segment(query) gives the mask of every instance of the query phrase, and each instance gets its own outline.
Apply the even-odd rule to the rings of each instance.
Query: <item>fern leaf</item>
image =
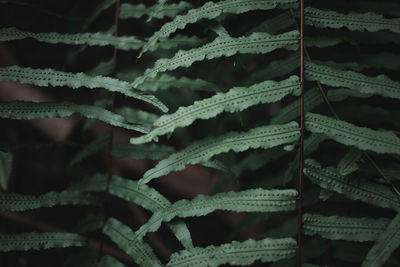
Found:
[[[294,25],[295,22],[290,12],[289,11],[285,11],[280,14],[272,18],[266,20],[252,29],[252,32],[266,32],[270,34],[275,34],[282,30]]]
[[[385,19],[381,14],[377,14],[372,12],[364,13],[359,13],[351,12],[347,14],[344,14],[329,10],[328,11],[320,10],[315,8],[307,7],[305,10],[305,24],[319,28],[330,28],[339,29],[345,27],[350,30],[355,31],[365,31],[374,32],[382,30],[388,30],[396,33],[400,33],[400,19]]]
[[[166,209],[156,211],[146,224],[143,225],[136,233],[140,239],[148,232],[154,232],[160,227],[162,222],[167,222],[176,217],[204,216],[216,210],[225,210],[239,212],[270,212],[294,210],[296,207],[296,203],[297,191],[289,189],[285,190],[275,190],[253,189],[238,192],[233,191],[220,193],[211,196],[201,195],[196,196],[193,200],[181,200],[176,202]]]
[[[87,194],[83,194],[77,191],[67,191],[57,192],[51,191],[44,194],[38,196],[30,195],[20,194],[9,192],[0,192],[0,210],[5,211],[20,211],[36,209],[46,207],[52,207],[58,205],[98,205],[99,201],[98,199],[92,196]]]
[[[64,44],[77,45],[100,46],[113,46],[118,49],[123,50],[136,50],[142,48],[145,42],[139,39],[134,36],[123,36],[117,37],[109,33],[98,32],[94,33],[74,33],[74,34],[50,32],[51,33],[36,33],[24,31],[18,29],[13,27],[8,28],[0,28],[0,41],[6,41],[19,40],[28,38],[32,38],[40,42],[55,44],[61,43]]]
[[[342,240],[362,242],[367,241],[375,241],[381,233],[385,230],[389,223],[389,219],[383,218],[378,219],[366,218],[343,217],[339,216],[325,216],[314,214],[303,214],[303,221],[304,233],[307,235],[313,235],[317,234],[325,238],[333,240]]]
[[[78,247],[87,246],[88,244],[87,239],[83,236],[73,233],[49,232],[43,233],[32,232],[28,233],[0,233],[0,252],[15,251],[39,250],[53,248]]]
[[[389,258],[394,251],[399,247],[400,243],[400,213],[398,213],[379,237],[374,245],[369,251],[365,259],[362,264],[362,267],[378,267],[383,265]]]
[[[361,160],[363,155],[363,154],[360,150],[354,149],[350,149],[350,150],[340,161],[337,168],[340,174],[343,175],[347,175],[354,172],[355,171],[359,168],[357,162]]]
[[[100,62],[100,63],[88,71],[86,73],[90,76],[104,76],[111,75],[113,68],[113,60],[111,59],[109,60]]]
[[[82,29],[85,30],[87,29],[89,25],[93,23],[101,14],[104,11],[111,7],[115,2],[115,0],[104,0],[99,4],[97,5],[91,15],[84,19]]]
[[[400,99],[400,83],[392,81],[386,76],[382,75],[375,77],[369,77],[357,72],[341,70],[326,66],[322,66],[308,62],[305,64],[306,68],[305,73],[307,79],[314,81],[319,81],[324,84],[336,87],[344,87],[361,92],[361,93],[374,94],[393,98]]]
[[[173,147],[162,145],[155,144],[143,145],[134,145],[125,143],[121,143],[113,146],[111,153],[114,157],[129,157],[133,159],[144,159],[159,160],[164,157],[176,151]]]
[[[136,235],[130,228],[119,221],[113,218],[109,218],[105,224],[103,230],[104,234],[108,236],[111,240],[115,242],[119,248],[120,248],[133,258],[134,261],[140,266],[149,266],[160,267],[162,266],[160,262],[154,253],[150,246],[141,239],[137,238]]]
[[[167,266],[179,266],[183,267],[196,266],[218,266],[223,264],[238,265],[249,265],[258,259],[262,262],[271,262],[294,257],[296,252],[296,241],[292,238],[275,239],[267,238],[266,239],[258,240],[250,239],[243,242],[236,241],[218,246],[209,246],[204,248],[196,247],[192,249],[182,251],[172,254]]]
[[[99,152],[106,149],[108,146],[110,142],[110,134],[106,134],[100,135],[100,136],[87,145],[83,147],[83,149],[78,152],[71,161],[70,164],[71,166]]]
[[[365,179],[340,175],[337,169],[330,167],[323,169],[320,164],[308,158],[305,162],[305,167],[304,172],[312,182],[317,184],[322,188],[342,194],[351,199],[358,200],[377,206],[385,208],[391,208],[398,211],[400,210],[400,200],[397,195],[390,190],[390,188],[381,184],[370,182]]]
[[[120,13],[119,18],[124,20],[125,19],[133,19],[131,18],[138,19],[145,15],[149,16],[152,14],[152,18],[162,19],[166,17],[173,18],[177,15],[190,9],[194,6],[187,2],[182,1],[178,3],[165,4],[161,9],[154,13],[155,6],[147,7],[143,4],[134,5],[126,3],[122,3],[120,7]]]
[[[155,77],[158,73],[173,70],[179,67],[188,67],[196,61],[201,61],[205,59],[211,59],[224,56],[231,56],[238,53],[247,54],[251,54],[266,53],[279,48],[284,48],[290,50],[296,50],[298,47],[298,41],[299,35],[297,30],[277,35],[270,35],[266,33],[254,33],[247,37],[240,37],[236,38],[227,36],[220,36],[210,43],[200,47],[185,51],[181,50],[176,53],[172,58],[156,60],[154,67],[146,70],[143,76],[138,77],[133,83],[135,88],[141,84],[149,77]]]
[[[124,117],[126,121],[132,124],[137,124],[145,126],[149,128],[151,128],[152,124],[158,117],[158,115],[141,110],[131,108],[127,106],[123,106],[115,109],[115,113],[116,113]]]
[[[42,118],[54,118],[67,117],[77,113],[87,118],[100,120],[114,126],[145,133],[149,131],[148,127],[141,125],[130,124],[120,115],[111,112],[105,109],[99,107],[86,105],[80,105],[69,102],[42,102],[38,103],[34,102],[18,101],[13,101],[9,102],[4,102],[0,103],[0,118],[9,118],[17,120],[44,119]]]
[[[196,142],[184,149],[178,152],[173,154],[166,159],[161,161],[153,168],[147,171],[139,181],[141,183],[147,183],[153,179],[167,174],[173,171],[176,171],[184,169],[186,165],[199,163],[208,161],[212,156],[232,150],[236,152],[240,152],[252,148],[263,148],[265,149],[277,146],[282,144],[291,143],[299,139],[299,133],[298,124],[294,122],[282,125],[276,125],[264,126],[252,129],[247,132],[243,133],[232,132],[215,138],[209,138]]]
[[[192,105],[185,107],[180,107],[175,113],[161,116],[153,122],[154,128],[148,133],[140,137],[131,139],[131,142],[137,144],[146,143],[156,139],[159,136],[171,133],[177,128],[188,126],[198,119],[207,119],[212,118],[223,112],[227,112],[231,113],[238,112],[260,103],[268,103],[277,102],[287,95],[291,94],[299,96],[300,90],[299,80],[297,76],[293,76],[280,82],[271,81],[267,81],[248,87],[236,87],[231,89],[225,93],[218,93],[212,97],[203,99],[199,101],[195,101]]]
[[[297,6],[297,2],[293,0],[249,0],[226,0],[215,3],[213,2],[207,2],[201,7],[189,10],[186,14],[176,16],[173,21],[170,22],[163,25],[160,30],[153,35],[144,46],[139,57],[151,47],[156,44],[159,39],[168,37],[178,29],[184,29],[186,25],[197,22],[202,19],[212,19],[216,18],[222,14],[239,14],[254,10],[269,10],[277,7],[284,8],[289,8]]]
[[[12,167],[13,155],[13,153],[0,151],[0,188],[5,191],[8,189],[8,185]]]
[[[76,89],[84,86],[91,89],[96,88],[103,88],[109,91],[116,92],[144,101],[166,112],[169,109],[155,97],[151,95],[147,95],[141,92],[133,90],[132,84],[108,77],[98,76],[92,77],[82,73],[77,73],[77,74],[59,71],[51,69],[44,69],[22,68],[18,66],[13,66],[9,67],[0,67],[0,81],[11,81],[29,84],[39,86],[67,86]]]
[[[400,139],[393,132],[380,130],[378,131],[363,127],[359,127],[344,121],[334,119],[314,113],[306,113],[306,129],[312,132],[319,133],[323,133],[336,141],[345,145],[349,145],[354,146],[362,150],[370,150],[379,153],[384,153],[400,155]]]

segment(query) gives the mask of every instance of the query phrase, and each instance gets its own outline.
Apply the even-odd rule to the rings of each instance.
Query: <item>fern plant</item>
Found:
[[[0,214],[2,218],[0,245],[2,266],[60,265],[71,266],[215,266],[223,265],[288,266],[398,266],[400,239],[400,193],[399,189],[400,151],[398,100],[400,96],[399,59],[400,8],[395,1],[306,1],[300,0],[144,1],[105,0],[95,4],[84,1],[72,1],[56,7],[49,1],[41,3],[3,0],[1,12],[4,26],[0,30],[1,51],[4,57],[0,71],[0,115],[2,119]],[[43,23],[27,23],[26,13],[37,19]],[[27,120],[33,123],[29,126],[14,120]]]

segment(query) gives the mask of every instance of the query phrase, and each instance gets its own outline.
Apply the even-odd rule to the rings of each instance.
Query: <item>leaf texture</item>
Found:
[[[136,5],[127,3],[122,3],[120,7],[120,11],[119,18],[124,20],[125,19],[138,19],[144,16],[148,16],[152,15],[153,18],[162,19],[166,17],[173,18],[179,14],[184,12],[188,10],[194,6],[187,2],[182,1],[178,3],[165,4],[158,12],[154,12],[156,5],[151,6],[147,7],[143,4]]]
[[[84,105],[80,105],[69,102],[39,102],[14,101],[10,102],[4,102],[0,103],[0,118],[8,118],[18,120],[25,120],[49,118],[58,118],[71,116],[75,113],[87,118],[100,120],[114,126],[145,133],[149,131],[148,127],[141,125],[130,124],[120,115],[111,112],[105,109],[96,106]]]
[[[165,112],[169,109],[155,97],[151,95],[148,95],[133,89],[132,85],[127,82],[122,81],[108,77],[98,76],[92,77],[82,73],[77,73],[77,74],[59,71],[52,69],[42,69],[24,68],[17,66],[12,66],[8,67],[0,67],[0,81],[11,81],[39,86],[67,86],[76,89],[82,87],[86,87],[91,89],[96,88],[103,88],[112,92],[118,92],[124,95],[138,99],[147,102]]]
[[[258,259],[262,262],[271,262],[294,257],[296,252],[296,241],[292,238],[275,239],[267,238],[266,239],[258,240],[250,239],[243,242],[236,241],[218,246],[209,246],[204,248],[198,247],[188,250],[181,251],[173,254],[167,266],[180,266],[184,267],[195,266],[218,266],[223,264],[238,265],[249,265]]]
[[[400,33],[400,19],[385,19],[382,14],[377,14],[372,12],[364,13],[360,13],[350,12],[347,14],[340,13],[330,10],[325,11],[314,8],[308,7],[305,10],[305,24],[319,28],[330,28],[339,29],[345,27],[350,30],[355,31],[365,31],[374,32],[382,30],[388,30],[396,33]]]
[[[389,258],[394,251],[399,247],[400,243],[400,213],[398,213],[390,223],[383,233],[379,236],[376,242],[373,246],[369,251],[366,257],[361,266],[364,267],[378,267],[383,265]]]
[[[218,93],[211,97],[196,101],[192,105],[185,107],[180,107],[175,113],[164,115],[155,120],[153,129],[145,135],[137,138],[132,138],[131,142],[135,144],[147,143],[153,140],[157,140],[157,137],[163,135],[173,132],[176,128],[188,126],[198,119],[207,119],[212,118],[223,112],[227,112],[231,113],[238,112],[260,103],[268,103],[277,102],[287,95],[291,94],[299,96],[300,92],[299,78],[296,76],[293,76],[280,82],[271,81],[267,81],[248,87],[236,87],[231,89],[225,93]]]
[[[220,36],[210,43],[190,50],[180,50],[171,58],[157,60],[153,67],[146,70],[144,74],[136,79],[133,83],[134,87],[138,87],[149,77],[155,77],[158,73],[173,70],[179,67],[188,67],[197,61],[201,61],[205,59],[211,59],[226,56],[231,56],[238,53],[247,54],[256,54],[269,52],[279,48],[284,48],[288,50],[296,50],[298,47],[298,41],[299,35],[297,30],[277,35],[270,35],[266,33],[254,33],[247,37],[240,37],[236,38],[228,36]]]
[[[127,226],[117,220],[113,218],[109,218],[106,223],[103,229],[104,234],[108,236],[111,240],[115,242],[118,246],[120,248],[133,258],[136,263],[140,266],[149,266],[160,267],[162,266],[152,249],[148,244],[141,239],[137,238],[136,234]]]
[[[39,250],[54,248],[79,247],[86,246],[88,245],[87,239],[83,236],[73,233],[49,232],[43,233],[33,232],[28,233],[0,233],[0,252],[16,251]]]
[[[67,191],[57,192],[51,191],[44,194],[38,196],[22,194],[15,193],[9,192],[0,192],[0,210],[5,211],[20,211],[29,210],[47,207],[52,207],[58,205],[98,205],[100,200],[88,194],[84,194],[80,192],[76,191],[71,191]]]
[[[173,21],[164,24],[148,41],[144,46],[141,53],[142,54],[148,50],[151,46],[155,45],[160,38],[166,38],[179,29],[184,29],[186,25],[196,22],[203,19],[213,19],[223,14],[239,14],[254,10],[269,10],[277,7],[282,8],[289,8],[297,6],[297,1],[293,0],[225,0],[218,2],[207,2],[201,7],[189,10],[186,14],[176,16]]]
[[[351,199],[359,200],[372,205],[387,208],[391,208],[397,211],[400,211],[400,198],[388,187],[378,183],[370,182],[368,180],[356,177],[351,177],[340,175],[336,168],[330,167],[323,169],[320,164],[308,158],[305,162],[305,167],[304,172],[312,182],[317,184],[322,188],[342,194]]]
[[[386,76],[382,75],[375,77],[369,77],[357,72],[345,70],[341,70],[326,66],[317,65],[313,63],[307,62],[305,63],[306,71],[305,69],[306,78],[313,81],[318,81],[329,86],[340,87],[344,87],[361,92],[362,93],[373,94],[391,98],[400,99],[400,83],[392,81]]]
[[[362,150],[370,150],[378,153],[395,154],[400,155],[400,139],[393,132],[381,130],[378,131],[363,127],[359,127],[344,121],[331,118],[321,115],[307,112],[305,125],[307,130],[317,133],[323,133],[337,142],[347,145],[354,146]]]
[[[245,191],[237,192],[232,191],[220,193],[211,196],[201,195],[196,196],[193,200],[181,200],[174,203],[167,209],[156,211],[146,224],[143,225],[136,233],[139,237],[143,237],[148,232],[154,232],[160,227],[162,222],[167,222],[176,217],[181,217],[204,216],[216,210],[225,210],[239,212],[270,212],[294,210],[296,207],[296,203],[297,191],[289,189],[283,190],[250,189]]]
[[[291,122],[283,125],[274,125],[258,127],[243,133],[232,132],[215,138],[207,138],[201,141],[196,142],[184,149],[159,162],[155,167],[147,171],[139,181],[141,183],[147,183],[153,179],[167,174],[173,171],[176,171],[184,169],[186,165],[204,162],[209,160],[212,156],[232,150],[236,152],[240,152],[252,148],[263,148],[265,149],[277,146],[283,144],[295,142],[299,137],[299,130],[297,122]]]
[[[303,221],[304,233],[307,235],[314,235],[316,234],[328,239],[335,240],[342,240],[362,242],[369,241],[373,241],[377,240],[379,236],[386,228],[391,220],[385,218],[373,219],[364,217],[360,218],[337,216],[325,216],[314,214],[303,214]]]

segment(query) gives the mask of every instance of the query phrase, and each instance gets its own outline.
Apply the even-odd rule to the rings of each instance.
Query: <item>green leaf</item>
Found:
[[[141,110],[132,108],[127,106],[123,106],[115,109],[115,113],[116,113],[124,117],[126,121],[132,124],[137,124],[142,125],[149,128],[150,129],[153,123],[158,117],[158,115]]]
[[[134,261],[140,266],[147,266],[162,267],[160,262],[154,253],[151,247],[141,239],[137,238],[136,234],[127,226],[117,220],[113,218],[109,218],[106,223],[103,229],[104,234],[108,236],[111,240],[115,242],[119,248],[120,248],[133,258]]]
[[[130,142],[137,144],[146,143],[156,139],[159,136],[171,133],[177,128],[188,126],[198,119],[207,119],[212,118],[223,112],[227,112],[232,113],[244,110],[251,106],[259,104],[276,102],[280,100],[285,96],[291,94],[299,96],[300,92],[299,80],[297,76],[293,76],[280,82],[271,81],[267,81],[248,87],[236,87],[231,89],[225,93],[218,93],[211,97],[196,101],[192,105],[185,107],[180,107],[175,113],[164,115],[155,120],[153,129],[145,135],[136,138],[132,138]]]
[[[82,148],[74,157],[71,161],[70,164],[71,166],[101,151],[106,150],[110,143],[110,135],[111,134],[107,133],[105,134],[99,135],[97,138]]]
[[[55,44],[62,43],[62,44],[77,45],[100,46],[113,46],[118,49],[123,50],[136,50],[142,48],[145,42],[141,40],[134,36],[123,36],[117,37],[112,34],[108,33],[101,32],[91,33],[76,33],[72,34],[66,33],[58,33],[54,32],[46,33],[37,33],[22,31],[13,27],[8,28],[0,28],[0,41],[5,41],[20,40],[28,38],[32,38],[40,42]]]
[[[389,258],[394,251],[399,247],[400,243],[400,213],[398,213],[383,232],[378,238],[376,242],[373,246],[369,251],[365,259],[362,264],[362,267],[378,267],[383,265]]]
[[[365,179],[340,175],[336,168],[330,167],[323,169],[320,164],[308,158],[305,162],[304,172],[313,183],[317,184],[322,188],[336,192],[340,194],[343,194],[350,199],[359,200],[372,205],[387,208],[391,208],[397,211],[400,211],[400,199],[389,187],[375,182],[371,182]]]
[[[362,158],[363,154],[362,152],[358,150],[353,148],[347,153],[346,154],[340,161],[337,168],[340,174],[343,175],[347,175],[352,173],[359,169],[358,163],[356,163],[363,159]]]
[[[149,131],[148,127],[141,125],[130,124],[120,115],[111,112],[105,109],[96,106],[84,105],[80,105],[69,102],[39,102],[14,101],[10,102],[4,102],[0,103],[0,118],[8,118],[18,120],[25,120],[49,118],[54,118],[67,117],[77,113],[86,118],[100,120],[114,126],[145,133]]]
[[[190,50],[180,50],[171,58],[166,58],[157,60],[152,68],[147,69],[144,74],[136,79],[133,83],[134,87],[138,87],[149,77],[155,77],[158,73],[176,69],[179,67],[188,67],[197,61],[202,61],[206,59],[211,59],[226,56],[232,56],[238,53],[245,54],[257,54],[266,53],[280,48],[284,48],[288,50],[294,50],[298,49],[298,40],[299,36],[298,31],[292,31],[277,35],[270,35],[266,33],[253,33],[247,37],[240,37],[236,38],[227,36],[220,36],[210,43]]]
[[[241,265],[249,265],[258,259],[262,262],[271,262],[294,257],[296,252],[296,241],[292,238],[275,239],[267,238],[266,239],[258,240],[250,239],[243,242],[235,241],[218,246],[209,246],[204,248],[196,247],[195,248],[178,252],[171,255],[171,259],[168,263],[167,266],[218,266],[222,264]]]
[[[87,239],[83,236],[73,233],[49,232],[43,233],[32,232],[28,233],[0,233],[0,252],[16,251],[39,250],[54,248],[79,247],[86,246],[88,245]]]
[[[326,66],[318,65],[306,61],[305,66],[306,68],[305,73],[308,80],[321,82],[323,84],[336,87],[344,87],[361,92],[361,93],[374,94],[392,98],[400,99],[400,83],[392,81],[386,75],[380,75],[376,77],[369,77],[357,72],[345,70],[341,70]]]
[[[330,28],[339,29],[345,27],[350,30],[355,31],[367,31],[374,32],[382,30],[388,30],[396,33],[400,33],[400,19],[385,19],[381,14],[377,14],[372,12],[365,13],[361,13],[349,12],[348,14],[344,14],[329,10],[326,11],[317,9],[316,8],[306,7],[305,10],[305,24],[311,26],[319,28]]]
[[[11,172],[12,168],[13,154],[9,152],[0,151],[0,188],[6,191],[8,189],[8,185]]]
[[[113,59],[111,59],[107,61],[102,61],[97,65],[88,71],[86,73],[90,76],[104,76],[111,75],[114,66],[113,65]]]
[[[76,89],[82,87],[86,87],[91,89],[96,88],[103,88],[112,92],[118,92],[124,95],[132,97],[146,102],[156,107],[165,112],[169,109],[155,97],[151,95],[147,95],[141,92],[134,90],[133,89],[132,85],[126,82],[108,77],[98,76],[92,77],[82,73],[77,73],[77,74],[59,71],[52,69],[44,69],[22,68],[18,66],[13,66],[9,67],[0,67],[0,81],[11,81],[45,87],[50,86],[67,86]]]
[[[239,14],[254,10],[270,10],[277,7],[282,8],[291,8],[297,6],[297,1],[293,0],[250,0],[252,1],[244,0],[225,0],[216,3],[212,2],[207,2],[201,7],[189,10],[186,14],[176,16],[173,21],[166,23],[155,33],[153,35],[144,46],[141,52],[140,56],[152,46],[156,44],[159,39],[168,37],[178,29],[184,29],[186,25],[197,22],[203,19],[214,19],[223,14]]]
[[[286,11],[282,12],[278,15],[274,17],[270,18],[267,19],[252,29],[251,32],[266,32],[270,34],[275,34],[282,30],[294,25],[295,21],[292,15],[289,11]]]
[[[102,2],[95,6],[94,10],[90,16],[86,17],[83,23],[82,29],[85,30],[87,29],[89,25],[93,23],[101,14],[102,13],[113,5],[113,4],[117,2],[114,0],[103,0]]]
[[[124,20],[125,19],[133,19],[131,18],[138,19],[144,16],[148,16],[152,15],[152,18],[162,19],[166,17],[173,18],[179,14],[184,12],[188,10],[194,6],[187,2],[182,1],[178,3],[164,4],[162,8],[156,12],[153,12],[157,5],[152,5],[154,6],[147,7],[143,4],[136,5],[127,3],[122,3],[120,7],[120,13],[119,18]]]
[[[136,233],[139,237],[143,237],[146,233],[156,231],[160,227],[162,222],[167,222],[176,217],[181,217],[204,216],[216,210],[225,210],[239,212],[266,212],[287,211],[296,209],[296,203],[297,191],[291,189],[279,190],[250,189],[239,192],[234,191],[218,193],[210,196],[202,195],[198,195],[192,200],[186,200],[184,199],[176,202],[169,207],[155,212],[148,222],[141,227]]]
[[[282,125],[273,125],[257,127],[243,133],[233,132],[214,138],[207,138],[197,142],[159,162],[155,167],[147,171],[139,181],[139,183],[147,183],[153,179],[167,174],[173,171],[178,171],[184,169],[186,165],[199,163],[207,161],[213,156],[219,154],[232,150],[236,152],[239,152],[247,150],[251,148],[262,148],[266,149],[280,145],[295,142],[299,137],[299,130],[297,122],[292,122]]]
[[[370,218],[360,218],[337,216],[325,216],[314,214],[303,214],[303,223],[304,233],[307,235],[314,235],[316,234],[328,239],[337,240],[358,241],[356,242],[372,241],[376,240],[381,233],[385,230],[388,225],[390,220],[385,218],[374,219]]]
[[[124,143],[114,145],[112,150],[111,155],[115,157],[129,157],[133,159],[144,159],[159,160],[166,156],[176,152],[175,148],[164,145],[153,144],[145,145],[136,145]]]
[[[381,130],[378,131],[363,127],[359,127],[344,121],[338,120],[317,114],[307,112],[305,125],[307,130],[316,133],[323,133],[334,140],[345,145],[354,146],[362,150],[370,150],[379,153],[395,154],[400,155],[400,139],[393,132]]]
[[[52,207],[58,205],[99,205],[99,200],[96,198],[88,194],[84,194],[80,192],[67,190],[68,191],[57,192],[51,191],[41,195],[37,196],[32,195],[20,194],[9,192],[0,192],[0,211],[20,211],[29,210],[47,207]]]

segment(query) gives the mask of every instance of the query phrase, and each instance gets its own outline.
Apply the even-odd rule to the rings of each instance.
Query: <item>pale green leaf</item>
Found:
[[[297,76],[293,76],[280,82],[271,81],[267,81],[248,87],[236,87],[231,89],[225,93],[218,93],[211,97],[196,101],[192,105],[185,107],[180,107],[175,113],[164,115],[155,120],[153,129],[147,134],[136,138],[131,138],[132,143],[137,144],[146,143],[156,139],[159,136],[171,133],[177,128],[188,126],[198,119],[207,119],[212,118],[223,112],[227,112],[232,113],[244,110],[254,105],[261,103],[270,103],[279,101],[285,96],[291,94],[299,96],[300,92],[299,80]]]
[[[364,217],[360,218],[337,216],[325,216],[314,214],[306,214],[303,215],[303,227],[305,235],[314,235],[316,234],[328,239],[335,240],[342,240],[362,242],[367,241],[375,241],[381,233],[385,230],[388,225],[390,220],[385,218],[373,219]]]
[[[145,126],[143,127],[147,127],[150,129],[153,123],[158,117],[156,114],[137,109],[134,109],[130,107],[126,106],[124,106],[116,108],[114,112],[124,117],[126,121],[132,124],[137,124]]]
[[[323,169],[320,164],[308,158],[305,162],[304,172],[312,182],[317,184],[322,188],[336,192],[340,194],[343,194],[350,199],[359,200],[372,205],[387,208],[391,208],[398,211],[400,210],[400,199],[389,187],[381,184],[356,177],[351,177],[340,175],[336,168],[330,167]]]
[[[178,29],[184,29],[186,25],[197,22],[203,19],[213,19],[223,14],[239,14],[254,10],[269,10],[277,7],[282,8],[291,8],[297,6],[297,1],[293,0],[249,0],[223,0],[225,1],[213,2],[207,2],[201,7],[189,10],[186,14],[176,16],[173,21],[164,24],[148,41],[144,46],[141,52],[141,55],[152,46],[156,44],[159,39],[168,37]]]
[[[337,142],[347,145],[354,146],[362,150],[370,150],[379,153],[395,154],[400,155],[400,139],[393,132],[381,130],[374,130],[364,127],[359,127],[344,121],[331,118],[321,115],[307,112],[305,125],[307,130],[316,133],[323,133]]]
[[[111,112],[105,109],[96,106],[84,105],[80,105],[69,102],[35,102],[14,101],[10,102],[4,102],[0,103],[0,118],[8,118],[18,120],[25,120],[49,118],[54,118],[67,117],[77,113],[82,116],[87,118],[100,120],[114,126],[125,128],[130,130],[134,130],[139,132],[146,133],[150,130],[148,127],[141,125],[131,124],[126,121],[125,118],[120,115]]]
[[[28,233],[0,233],[0,251],[4,252],[11,251],[43,250],[44,249],[55,248],[78,247],[87,246],[88,242],[86,238],[78,234],[72,233],[50,232],[43,233],[33,232]]]
[[[298,31],[292,31],[277,35],[270,35],[266,33],[253,33],[247,37],[239,37],[237,38],[225,36],[219,36],[213,41],[200,47],[189,50],[180,50],[171,58],[167,58],[157,60],[153,67],[146,70],[144,74],[136,79],[133,83],[134,87],[138,87],[149,77],[154,77],[159,73],[176,69],[179,67],[188,67],[197,61],[201,61],[205,59],[211,59],[226,56],[232,56],[238,53],[245,54],[255,54],[266,53],[280,48],[284,48],[290,50],[294,50],[298,49],[298,40],[299,36]]]
[[[0,81],[11,81],[45,87],[50,86],[56,87],[57,86],[67,86],[74,89],[82,87],[86,87],[91,89],[96,88],[103,88],[112,92],[118,92],[124,95],[132,97],[149,103],[165,112],[169,109],[154,96],[145,94],[144,93],[133,89],[132,85],[130,83],[109,77],[99,76],[92,77],[82,73],[71,73],[59,71],[52,69],[42,69],[24,68],[17,66],[12,66],[8,67],[0,67]]]
[[[361,266],[364,267],[378,267],[384,265],[391,255],[400,245],[400,212],[390,222],[386,229],[378,238],[373,246],[369,251],[366,257]]]
[[[146,233],[156,231],[160,227],[162,222],[167,222],[176,217],[183,217],[204,216],[216,210],[223,210],[239,212],[267,212],[288,211],[296,209],[297,191],[292,189],[280,190],[251,189],[238,192],[232,191],[219,193],[210,196],[200,195],[191,200],[181,200],[174,203],[169,207],[155,212],[148,222],[141,227],[136,233],[139,237],[143,237]]]
[[[305,10],[305,24],[319,28],[330,28],[339,29],[345,27],[350,30],[355,31],[367,31],[374,32],[382,30],[388,30],[396,33],[400,33],[400,19],[388,19],[384,18],[381,14],[377,14],[372,12],[365,13],[361,13],[349,12],[348,14],[344,14],[329,10],[326,11],[317,9],[316,8],[306,7]]]
[[[345,70],[341,70],[326,66],[318,65],[306,61],[306,71],[305,69],[306,78],[313,81],[318,81],[329,86],[340,87],[344,87],[361,92],[361,93],[374,94],[393,98],[400,99],[400,83],[390,80],[386,75],[380,75],[376,77],[369,77],[357,72]]]
[[[294,257],[296,253],[297,242],[292,238],[275,239],[267,238],[266,239],[258,240],[250,239],[243,242],[234,241],[230,243],[223,244],[219,246],[209,246],[204,248],[198,247],[191,249],[178,252],[173,254],[167,266],[184,266],[188,267],[195,266],[218,266],[223,264],[240,265],[249,265],[258,259],[262,262],[271,262]]]
[[[153,179],[167,174],[173,171],[178,171],[184,169],[186,165],[199,163],[207,161],[215,155],[230,151],[241,152],[253,148],[262,148],[266,149],[280,145],[294,142],[298,139],[300,134],[297,122],[291,122],[283,125],[273,125],[257,127],[243,133],[233,132],[217,137],[213,138],[210,137],[194,143],[182,150],[173,154],[166,159],[161,161],[153,168],[147,171],[139,181],[141,183],[147,183]]]

